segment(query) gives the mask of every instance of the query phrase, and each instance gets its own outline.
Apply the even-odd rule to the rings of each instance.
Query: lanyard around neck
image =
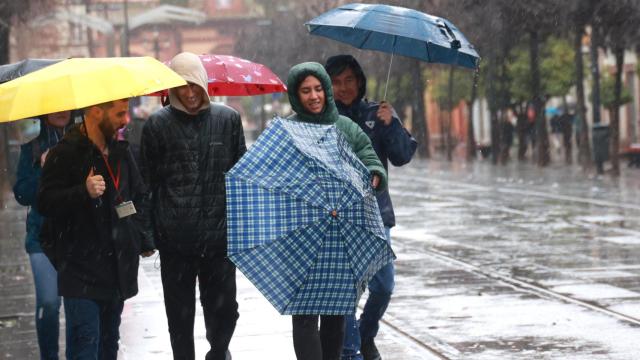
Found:
[[[105,164],[108,172],[113,182],[118,198],[119,202],[123,202],[123,200],[120,194],[119,188],[121,171],[121,163],[122,162],[118,161],[117,170],[117,174],[115,177],[107,157],[103,154],[101,154]]]

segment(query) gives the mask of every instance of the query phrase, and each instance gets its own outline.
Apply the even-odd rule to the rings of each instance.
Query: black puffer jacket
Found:
[[[148,216],[143,211],[143,204],[147,199],[147,191],[127,144],[123,141],[114,141],[110,144],[108,161],[115,174],[119,173],[119,188],[122,201],[133,200],[138,213],[119,220],[114,206],[120,202],[101,153],[78,127],[73,127],[57,145],[49,151],[42,173],[37,202],[39,212],[46,217],[41,235],[55,240],[55,248],[49,255],[58,270],[59,292],[61,296],[105,300],[117,298],[126,299],[137,294],[137,275],[140,252],[153,249],[149,230]],[[91,199],[86,189],[85,181],[92,168],[95,175],[102,175],[107,185],[105,193],[99,199]]]
[[[231,169],[245,152],[246,148],[240,115],[230,107],[214,103],[194,115],[190,115],[170,105],[154,113],[145,123],[141,143],[141,165],[143,176],[152,191],[152,219],[156,246],[161,251],[175,251],[187,255],[197,255],[212,256],[226,253],[226,209],[224,173]]]

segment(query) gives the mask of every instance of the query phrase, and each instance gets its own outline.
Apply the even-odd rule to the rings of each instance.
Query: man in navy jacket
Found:
[[[361,67],[352,55],[338,55],[329,58],[324,66],[331,77],[335,100],[340,114],[348,117],[358,124],[369,137],[378,156],[387,171],[389,162],[395,166],[402,166],[410,161],[417,147],[417,142],[403,126],[398,116],[388,102],[370,102],[364,98],[366,87],[366,78]],[[379,327],[379,322],[389,304],[394,285],[394,268],[392,262],[378,271],[369,284],[369,296],[358,323],[354,315],[347,316],[343,360],[359,359],[370,360],[382,359],[374,343]],[[387,231],[387,238],[390,242],[389,229],[395,225],[395,218],[389,193],[386,189],[377,194],[377,199],[384,225]]]

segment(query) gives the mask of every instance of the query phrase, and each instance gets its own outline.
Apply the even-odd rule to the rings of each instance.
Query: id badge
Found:
[[[117,213],[117,214],[120,219],[127,217],[131,215],[136,214],[136,210],[134,205],[132,201],[126,201],[114,207]]]

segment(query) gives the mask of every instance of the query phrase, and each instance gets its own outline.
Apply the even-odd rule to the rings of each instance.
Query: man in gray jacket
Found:
[[[235,267],[226,256],[226,214],[224,173],[231,169],[246,151],[242,124],[238,112],[226,106],[210,103],[207,91],[207,74],[198,56],[191,53],[180,53],[172,59],[170,67],[184,78],[188,84],[169,91],[170,104],[151,115],[144,126],[141,141],[141,168],[143,176],[152,191],[151,211],[155,242],[160,254],[164,299],[174,359],[195,359],[193,331],[195,311],[195,286],[198,279],[207,337],[211,347],[206,360],[230,359],[228,348],[238,317],[236,297]]]

